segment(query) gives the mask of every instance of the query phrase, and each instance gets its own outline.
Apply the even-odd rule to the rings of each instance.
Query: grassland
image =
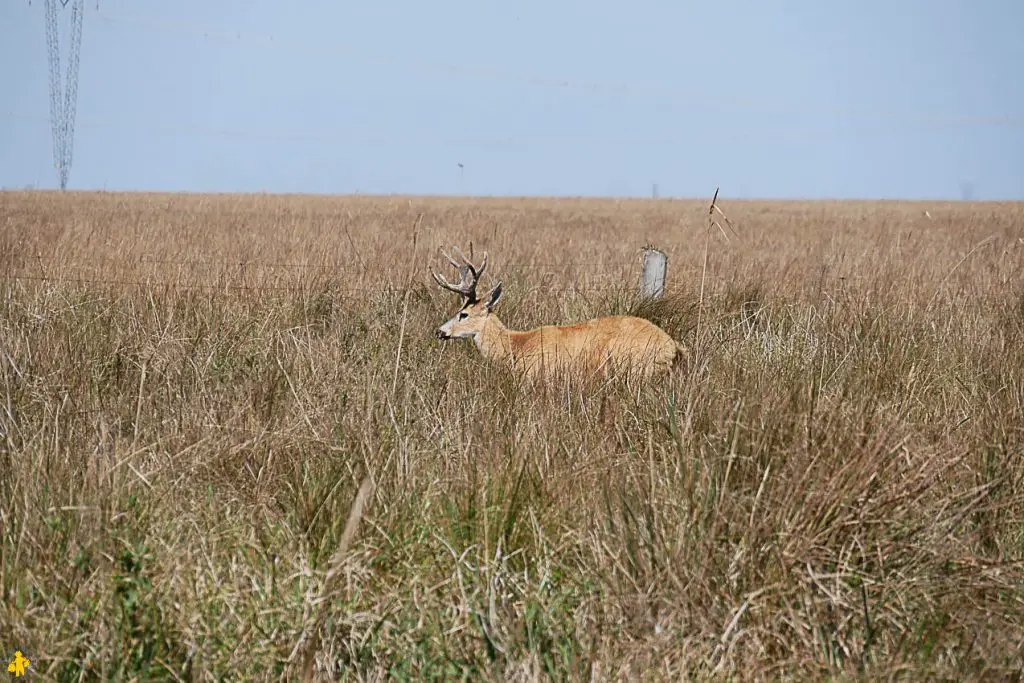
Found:
[[[42,680],[383,678],[558,679],[994,679],[1020,675],[1024,649],[1024,204],[721,202],[736,232],[707,231],[705,201],[364,198],[5,193],[0,194],[0,653],[23,651]],[[630,310],[648,316],[692,349],[693,362],[666,380],[635,393],[618,384],[528,391],[500,369],[485,365],[469,344],[440,344],[432,335],[457,304],[426,275],[440,245],[470,244],[492,255],[485,283],[505,280],[502,320],[518,328]],[[639,248],[651,241],[671,256],[667,297],[653,306],[635,301]]]

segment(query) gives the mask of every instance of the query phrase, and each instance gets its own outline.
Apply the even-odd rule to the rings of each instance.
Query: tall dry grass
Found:
[[[970,679],[1020,675],[1024,642],[1024,206],[1017,204],[722,202],[737,234],[706,233],[706,202],[0,193],[0,525],[0,652],[24,651],[43,680],[483,677],[489,679],[871,678]],[[691,365],[638,393],[616,385],[529,392],[466,345],[440,345],[431,334],[456,305],[426,277],[441,244],[490,251],[489,275],[507,283],[499,315],[516,328],[629,310],[654,319],[694,351]],[[652,305],[635,301],[639,247],[651,241],[670,253],[668,296]]]

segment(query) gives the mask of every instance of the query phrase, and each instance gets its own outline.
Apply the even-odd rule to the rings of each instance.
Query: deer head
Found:
[[[456,246],[453,250],[464,262],[459,263],[450,255],[442,250],[443,254],[451,265],[458,270],[460,277],[459,284],[451,284],[439,274],[432,271],[433,278],[443,288],[458,294],[465,300],[458,312],[438,329],[436,336],[443,340],[458,338],[475,337],[481,333],[492,308],[498,303],[502,293],[502,283],[498,283],[482,300],[478,298],[476,288],[480,278],[487,266],[487,252],[484,253],[480,266],[476,267]]]

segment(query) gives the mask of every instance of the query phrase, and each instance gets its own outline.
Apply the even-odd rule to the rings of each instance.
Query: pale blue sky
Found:
[[[86,0],[75,149],[69,188],[343,193],[649,195],[655,182],[662,196],[707,196],[720,184],[724,196],[958,198],[970,182],[974,199],[1024,197],[1024,0],[820,0],[668,2],[436,0],[430,3],[393,0],[363,2],[232,0]],[[0,0],[0,187],[58,186],[52,159],[43,0]],[[64,65],[71,7],[60,10]]]

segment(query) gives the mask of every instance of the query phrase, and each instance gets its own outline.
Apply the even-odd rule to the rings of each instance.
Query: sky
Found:
[[[776,198],[1024,199],[1024,2],[1017,0],[704,1],[508,0],[375,0],[371,2],[231,0],[85,0],[74,152],[68,189],[402,194],[652,196],[706,197],[720,186],[724,197]],[[44,0],[0,0],[0,187],[59,187],[52,154]],[[72,4],[59,6],[62,69],[66,62]]]

